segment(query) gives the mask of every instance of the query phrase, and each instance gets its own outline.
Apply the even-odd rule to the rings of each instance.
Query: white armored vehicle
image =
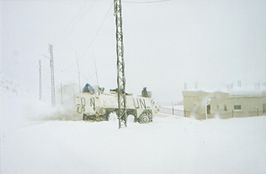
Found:
[[[109,114],[114,112],[116,115],[118,110],[117,93],[114,89],[107,93],[102,90],[97,90],[92,92],[81,92],[80,96],[76,97],[76,111],[82,115],[83,120],[93,120],[98,121],[109,120]],[[147,123],[152,121],[153,115],[159,111],[159,106],[151,99],[150,95],[140,96],[135,97],[132,95],[128,94],[126,95],[127,115],[133,115],[135,122],[143,123]]]

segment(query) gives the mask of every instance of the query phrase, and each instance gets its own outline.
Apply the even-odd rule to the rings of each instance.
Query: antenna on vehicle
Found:
[[[97,84],[99,86],[98,72],[96,62],[95,58],[94,60],[95,72]]]
[[[81,93],[81,89],[80,78],[80,70],[78,56],[76,51],[76,60],[75,58],[77,67],[78,79],[78,84],[79,86],[78,85],[79,89],[79,93]]]

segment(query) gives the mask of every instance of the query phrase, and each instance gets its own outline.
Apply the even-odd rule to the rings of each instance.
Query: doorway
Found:
[[[207,114],[210,114],[211,112],[211,107],[209,103],[207,106]]]

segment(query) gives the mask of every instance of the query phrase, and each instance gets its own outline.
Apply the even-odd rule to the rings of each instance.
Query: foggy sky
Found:
[[[155,100],[167,102],[181,100],[181,92],[185,83],[192,89],[197,82],[199,88],[219,88],[224,86],[228,83],[235,83],[240,79],[243,85],[266,81],[266,1],[262,0],[175,0],[158,3],[135,3],[149,0],[142,0],[126,2],[122,0],[123,10],[123,25],[125,52],[127,92],[137,94],[145,86],[154,93]],[[107,89],[116,87],[115,23],[113,13],[113,0],[93,0],[75,1],[27,0],[15,1],[1,0],[0,4],[1,14],[0,22],[1,40],[1,74],[8,78],[13,80],[24,89],[31,91],[32,95],[38,96],[38,60],[41,59],[43,64],[44,87],[49,94],[49,73],[48,44],[54,44],[55,69],[55,78],[57,87],[62,83],[77,82],[77,58],[80,65],[81,79],[82,85],[86,82],[97,84],[96,74],[97,70],[99,84]]]

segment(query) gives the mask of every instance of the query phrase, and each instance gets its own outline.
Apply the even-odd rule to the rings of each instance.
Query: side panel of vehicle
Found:
[[[117,99],[117,95],[115,94],[101,94],[99,95],[86,93],[82,93],[81,95],[77,97],[76,102],[76,109],[78,113],[83,115],[83,118],[92,117],[104,117],[104,119],[108,120],[108,117],[109,113],[113,112],[117,112],[118,108]],[[145,115],[149,115],[150,120],[152,120],[152,115],[158,111],[157,107],[155,103],[151,98],[143,97],[137,96],[139,97],[133,97],[132,95],[128,95],[126,100],[127,104],[128,114],[133,115],[134,115],[136,120],[140,117]]]

